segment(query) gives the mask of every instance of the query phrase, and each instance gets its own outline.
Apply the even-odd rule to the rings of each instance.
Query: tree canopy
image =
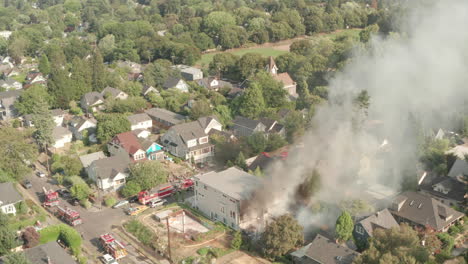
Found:
[[[303,233],[303,228],[298,224],[297,220],[290,215],[282,215],[271,222],[266,226],[265,231],[262,236],[262,247],[264,255],[268,258],[273,260],[278,257],[284,255],[293,249],[297,247],[302,246],[304,240]]]

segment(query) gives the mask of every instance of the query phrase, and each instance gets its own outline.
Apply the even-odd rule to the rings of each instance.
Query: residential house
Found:
[[[448,177],[455,178],[461,178],[468,177],[468,160],[457,158],[454,163],[450,169],[449,174],[448,172]]]
[[[93,180],[100,189],[105,190],[117,190],[124,185],[129,174],[128,170],[130,162],[128,156],[122,155],[113,156],[96,160],[91,163],[86,170],[89,178]]]
[[[4,39],[8,40],[10,36],[11,36],[13,32],[12,31],[8,31],[4,30],[5,31],[0,31],[0,37],[4,38]]]
[[[124,100],[128,98],[128,94],[127,94],[120,90],[112,87],[107,86],[109,87],[104,88],[102,92],[101,93],[104,98],[108,98],[105,96],[110,96],[110,98],[115,99]]]
[[[197,120],[200,124],[201,126],[204,130],[206,134],[208,134],[213,131],[220,131],[224,130],[221,128],[223,127],[221,123],[216,116],[212,115],[214,116],[201,117]]]
[[[38,72],[31,72],[27,74],[26,79],[26,84],[30,85],[37,84],[45,85],[47,82],[46,78],[44,77],[42,73]]]
[[[2,213],[7,214],[11,214],[15,215],[16,213],[16,209],[15,204],[23,200],[22,196],[20,195],[11,182],[7,182],[3,183],[0,183],[0,209]]]
[[[219,79],[215,77],[209,77],[198,80],[197,79],[197,84],[209,90],[219,91],[222,88],[228,88],[230,91],[233,87],[233,85],[229,82],[222,80]]]
[[[35,247],[27,249],[23,252],[31,264],[76,264],[77,262],[73,259],[71,255],[69,255],[65,249],[61,247],[57,241],[52,241],[47,243],[39,245]]]
[[[278,73],[278,68],[273,58],[273,57],[270,56],[269,60],[268,71],[275,80],[281,82],[283,85],[283,89],[285,89],[288,93],[288,95],[292,98],[297,98],[298,96],[296,90],[296,81],[295,83],[287,72],[282,73]]]
[[[265,152],[263,152],[256,156],[248,159],[247,158],[246,163],[247,165],[249,170],[254,171],[258,168],[260,168],[262,172],[263,171],[270,167],[274,164],[285,160],[287,156],[286,154],[281,155],[279,156],[275,156]]]
[[[355,258],[360,254],[348,248],[335,243],[335,242],[319,234],[317,234],[313,241],[309,244],[292,253],[293,261],[294,264],[351,264]]]
[[[164,160],[165,155],[162,146],[152,141],[140,138],[137,140],[139,140],[142,150],[144,150],[146,154],[147,159],[152,160]]]
[[[94,91],[84,94],[81,99],[80,104],[82,108],[85,112],[89,111],[94,112],[98,110],[102,110],[104,107],[104,98],[102,94]]]
[[[14,68],[8,69],[4,71],[3,71],[0,66],[0,72],[3,72],[3,76],[7,78],[10,78],[14,76],[18,76],[21,72],[18,68]]]
[[[439,232],[444,232],[448,230],[450,226],[454,224],[463,218],[464,214],[453,209],[439,201],[429,196],[419,193],[407,191],[401,194],[394,199],[391,206],[390,211],[399,223],[406,222],[414,226],[425,228],[429,228]]]
[[[144,129],[151,129],[153,125],[153,122],[151,118],[148,114],[144,113],[138,113],[140,114],[136,114],[128,116],[127,118],[129,121],[131,125],[131,130]]]
[[[369,238],[373,236],[373,231],[379,228],[384,229],[399,228],[399,225],[388,209],[384,209],[373,214],[357,222],[354,227],[353,234],[354,238],[362,243],[367,243]]]
[[[11,78],[7,78],[4,80],[0,80],[0,87],[5,89],[6,90],[18,90],[23,88],[21,87],[23,87],[21,83]]]
[[[52,109],[51,112],[52,117],[56,126],[60,126],[64,123],[63,122],[66,112],[61,109]],[[32,114],[28,114],[24,116],[23,115],[23,120],[24,126],[29,127],[35,126],[32,120],[33,115]]]
[[[468,145],[466,144],[462,144],[464,145],[458,145],[449,150],[444,153],[448,155],[452,155],[454,156],[458,159],[459,159],[463,160],[468,153]]]
[[[203,71],[197,68],[185,65],[176,65],[175,68],[179,69],[183,78],[188,81],[194,81],[199,80],[203,78]]]
[[[187,83],[181,78],[175,77],[169,77],[163,85],[163,88],[167,90],[168,89],[176,89],[182,92],[189,92],[189,87]]]
[[[144,96],[146,96],[151,93],[154,93],[158,95],[160,94],[158,90],[154,87],[153,86],[145,85],[144,87],[143,85],[142,94]]]
[[[146,110],[145,113],[148,114],[153,121],[153,125],[165,129],[167,129],[175,125],[185,122],[186,118],[185,116],[178,114],[162,108],[153,108]]]
[[[209,141],[207,130],[213,129],[212,124],[204,122],[195,121],[176,125],[172,127],[161,137],[161,141],[166,150],[176,156],[185,160],[192,160],[196,162],[204,162],[210,160],[214,154],[214,145],[210,144]],[[208,124],[208,126],[204,125]]]
[[[81,162],[84,169],[86,169],[90,166],[92,162],[102,159],[107,158],[104,153],[103,151],[99,151],[97,152],[96,152],[80,156],[79,158]]]
[[[236,230],[243,229],[243,227],[250,227],[246,224],[251,220],[241,214],[240,209],[243,202],[251,199],[253,191],[261,185],[261,180],[257,177],[250,174],[236,167],[232,167],[223,171],[217,172],[213,171],[196,175],[194,178],[195,184],[195,199],[194,206],[212,220],[219,221]]]
[[[89,140],[92,142],[97,142],[95,132],[96,134],[97,122],[94,118],[88,118],[84,116],[74,116],[70,122],[70,128],[72,132],[75,139],[79,140],[83,140],[84,135],[87,135]]]
[[[11,119],[17,117],[18,113],[14,107],[14,104],[21,94],[22,90],[10,90],[12,91],[0,92],[0,120],[6,120]]]
[[[137,130],[132,130],[132,132],[136,137],[145,139],[149,137],[151,134],[152,133],[148,130],[144,129],[135,129]]]
[[[424,194],[429,195],[443,203],[449,206],[453,206],[457,205],[463,208],[467,206],[468,202],[468,198],[467,185],[466,181],[458,177],[439,176],[434,178],[428,177],[424,178],[422,182],[419,186],[420,192]]]
[[[54,141],[53,147],[56,148],[61,148],[65,146],[65,144],[73,142],[72,141],[73,135],[71,131],[68,128],[60,126],[58,126],[53,129],[52,134]]]
[[[113,156],[121,155],[129,157],[130,160],[134,162],[143,160],[147,160],[145,149],[144,151],[137,137],[131,132],[125,132],[116,135],[107,145],[109,153]]]
[[[255,120],[248,118],[240,116],[236,116],[236,117],[233,121],[231,128],[234,134],[239,137],[247,137],[252,135],[255,133],[265,133],[266,135],[276,133],[284,137],[285,135],[285,127],[274,120],[264,118],[259,120]]]

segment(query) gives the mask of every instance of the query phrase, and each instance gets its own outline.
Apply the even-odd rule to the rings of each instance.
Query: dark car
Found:
[[[79,205],[79,200],[76,198],[74,198],[70,200],[69,199],[69,203],[76,206]]]
[[[128,199],[129,203],[134,203],[138,202],[138,197],[136,196],[132,196],[134,197],[131,197]]]
[[[22,184],[24,188],[28,189],[32,188],[32,185],[30,181],[28,180],[24,180],[22,183]]]
[[[61,197],[66,198],[70,198],[71,196],[70,191],[68,189],[64,188],[58,190],[57,191]]]

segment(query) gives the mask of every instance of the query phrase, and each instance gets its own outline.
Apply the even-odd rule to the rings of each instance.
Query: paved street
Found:
[[[82,234],[84,246],[86,249],[96,260],[96,263],[101,263],[96,259],[101,256],[104,254],[99,244],[99,236],[105,233],[112,232],[113,228],[120,225],[125,221],[129,219],[129,216],[125,214],[125,209],[133,205],[127,205],[121,208],[117,209],[108,208],[104,206],[100,207],[94,207],[88,210],[80,206],[81,205],[75,206],[60,197],[60,206],[67,206],[79,212],[84,224],[76,226],[76,230]],[[57,190],[59,186],[52,184],[50,178],[39,178],[34,174],[27,178],[31,181],[33,187],[27,191],[41,202],[43,201],[43,192],[42,188]],[[127,264],[148,263],[148,264],[153,263],[139,252],[128,239],[122,239],[117,235],[113,233],[116,237],[122,241],[125,241],[127,246],[128,256],[120,260],[119,263]],[[169,203],[174,202],[175,196],[167,198]],[[190,192],[185,195],[188,196],[192,196],[194,192]]]

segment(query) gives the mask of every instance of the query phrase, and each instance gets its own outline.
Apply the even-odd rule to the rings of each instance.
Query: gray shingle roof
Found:
[[[52,132],[52,137],[56,140],[60,139],[67,135],[72,134],[71,131],[67,128],[60,126],[56,127],[55,127]]]
[[[10,98],[18,98],[22,92],[22,90],[9,90],[11,91],[0,92],[0,100],[2,100]]]
[[[233,124],[234,124],[252,129],[252,130],[256,128],[260,122],[260,121],[240,116],[236,116],[234,120],[233,119]]]
[[[65,264],[76,264],[72,257],[55,241],[52,241],[45,244],[40,245],[33,248],[27,249],[24,252],[28,260],[33,264],[46,264],[50,263]],[[48,261],[49,257],[51,262]]]
[[[79,158],[84,168],[87,168],[93,161],[101,159],[106,158],[106,157],[103,151],[100,151],[96,152],[85,155],[80,156]]]
[[[101,93],[103,97],[106,93],[110,93],[114,98],[118,96],[122,91],[118,89],[111,87],[107,86],[106,89],[105,87]]]
[[[221,123],[217,117],[213,115],[214,116],[201,117],[197,120],[200,124],[203,129],[206,129],[208,125],[209,125],[212,120],[216,120],[219,123]]]
[[[61,109],[52,109],[51,112],[52,116],[57,116],[64,115],[65,113],[65,111]]]
[[[396,200],[401,201],[406,197],[406,200],[398,211],[392,211],[393,214],[406,219],[417,224],[424,226],[429,226],[439,231],[457,219],[464,216],[464,214],[453,209],[443,204],[439,201],[429,196],[414,192],[405,192],[397,197]],[[446,212],[453,216],[446,220],[440,216],[441,211],[440,208],[445,208]]]
[[[250,174],[236,167],[232,167],[220,172],[213,171],[208,173],[200,174],[195,176],[200,182],[209,186],[235,199],[240,200],[244,200],[249,199],[253,191],[257,188],[261,186],[261,180],[257,177]]]
[[[180,136],[186,144],[189,140],[196,139],[207,136],[207,135],[202,127],[198,121],[191,121],[193,122],[184,123],[176,125],[171,128],[173,130]]]
[[[396,221],[388,209],[384,209],[384,210],[378,212],[360,221],[361,224],[370,236],[372,236],[375,228],[379,228],[390,229],[394,227],[399,227],[398,223]]]
[[[174,88],[179,82],[180,81],[182,80],[183,82],[182,78],[176,77],[169,77],[165,82],[163,85],[163,87],[167,89],[172,88]]]
[[[0,201],[4,204],[8,204],[15,203],[22,200],[23,198],[15,188],[11,182],[8,182],[4,183],[0,183]]]
[[[290,254],[299,258],[308,258],[313,260],[319,263],[326,264],[351,264],[355,257],[359,255],[358,253],[346,247],[337,244],[325,237],[319,234],[318,234],[312,242],[306,246]]]
[[[140,114],[136,114],[128,116],[127,119],[130,121],[131,125],[135,125],[141,122],[150,121],[152,120],[148,114],[144,113],[138,113]]]
[[[145,111],[150,117],[155,118],[166,121],[173,124],[178,124],[184,122],[186,118],[182,115],[175,113],[165,109],[159,108],[152,108]]]
[[[88,107],[89,106],[94,105],[96,103],[100,100],[102,100],[103,102],[104,99],[101,93],[95,92],[90,92],[83,95],[84,99],[84,101]]]
[[[102,179],[115,177],[118,173],[123,173],[127,172],[130,162],[129,158],[123,155],[117,155],[115,156],[109,157],[102,159],[97,160],[92,162],[92,164],[94,164],[96,168],[96,175]]]
[[[88,118],[76,116],[72,118],[71,123],[72,126],[77,129],[80,129],[83,124],[87,121],[91,122],[92,123],[96,126],[97,124],[97,120],[93,118]]]
[[[448,174],[449,177],[457,177],[461,175],[468,175],[468,161],[463,160],[461,159],[457,159],[450,170]]]

